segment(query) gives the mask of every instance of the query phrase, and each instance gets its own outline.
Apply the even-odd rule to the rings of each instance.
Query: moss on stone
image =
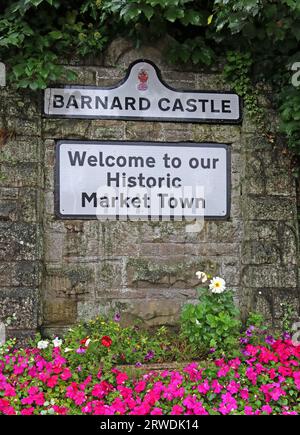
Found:
[[[128,266],[133,268],[134,272],[133,277],[133,281],[147,281],[155,284],[165,277],[178,276],[183,281],[190,279],[191,269],[200,270],[205,270],[206,272],[213,273],[217,270],[217,265],[213,262],[209,260],[192,260],[173,263],[156,263],[152,261],[141,258],[130,258],[128,262]]]

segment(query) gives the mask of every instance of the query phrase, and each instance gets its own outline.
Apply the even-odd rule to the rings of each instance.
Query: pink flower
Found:
[[[232,394],[234,394],[238,392],[240,387],[240,386],[236,381],[232,380],[227,387],[227,391]]]
[[[18,365],[20,366],[16,365],[14,367],[13,372],[15,375],[19,375],[23,373],[27,365],[23,363],[23,364]]]
[[[220,384],[215,378],[212,382],[211,386],[214,393],[219,394],[222,390],[223,388],[221,384]]]
[[[184,411],[184,408],[179,405],[174,405],[172,408],[171,413],[169,414],[174,415],[182,415]]]
[[[272,413],[273,410],[272,407],[271,407],[268,405],[264,405],[263,407],[262,405],[262,410],[263,412],[268,414],[268,415]]]
[[[294,379],[294,382],[297,389],[300,390],[300,371],[296,371],[296,373],[295,371],[293,375]]]
[[[34,386],[30,387],[28,389],[28,394],[31,396],[36,394],[40,391],[38,387]]]
[[[139,381],[136,385],[134,389],[137,393],[139,393],[145,390],[146,386],[146,382],[144,381]]]
[[[269,390],[269,393],[272,399],[276,401],[279,400],[280,397],[286,395],[286,392],[281,389],[282,388],[276,387],[271,390]]]
[[[21,403],[24,405],[30,405],[34,403],[34,396],[29,396],[25,398],[23,398],[21,399]]]
[[[108,394],[112,389],[112,386],[106,381],[102,381],[101,383],[94,385],[93,389],[92,390],[92,395],[96,397],[101,398]]]
[[[245,415],[254,415],[253,408],[250,406],[245,406],[244,411]]]
[[[245,389],[240,390],[240,395],[243,400],[248,400],[249,396],[249,392],[247,388],[243,388]]]
[[[247,345],[245,349],[248,355],[252,356],[256,356],[259,351],[259,347],[255,346],[248,344],[250,345]]]
[[[75,383],[71,383],[71,385],[66,388],[66,397],[70,398],[74,401],[76,405],[80,405],[86,401],[86,396],[84,392],[80,390],[79,389],[78,385]]]
[[[53,408],[55,412],[56,413],[60,415],[66,415],[68,412],[68,408],[66,407],[61,406],[53,405]]]
[[[65,381],[71,378],[72,376],[71,370],[68,368],[64,368],[62,374],[61,372],[60,378],[64,381]]]
[[[127,379],[128,381],[128,375],[125,373],[119,373],[118,375],[117,373],[116,380],[117,384],[120,385],[118,384],[123,384]]]
[[[236,409],[237,409],[237,402],[235,398],[229,393],[224,393],[226,394],[222,394],[221,398],[222,400],[221,404],[219,408],[219,411],[224,415],[228,414],[232,411]]]
[[[230,367],[227,365],[225,365],[218,371],[217,376],[218,378],[223,377],[225,377],[228,373],[230,371]]]
[[[92,413],[93,409],[92,402],[88,402],[81,410],[84,414],[88,413]]]
[[[41,392],[39,393],[34,396],[33,395],[36,404],[41,406],[43,405],[45,401],[44,394],[45,393]]]
[[[150,413],[150,415],[163,415],[162,409],[160,408],[156,408],[158,407],[154,408],[153,409]]]
[[[246,375],[247,377],[252,383],[254,386],[257,382],[257,375],[255,371],[252,367],[248,367],[246,371]]]
[[[15,388],[13,388],[10,384],[6,384],[5,387],[4,392],[4,396],[7,397],[14,397],[16,396],[16,392]]]
[[[116,398],[115,398],[111,405],[114,410],[114,412],[116,412],[121,415],[124,415],[127,409],[126,405],[122,399],[118,397]]]
[[[261,349],[261,353],[259,357],[259,361],[266,364],[272,361],[277,362],[278,360],[278,359],[273,352],[270,352],[267,348],[263,347]]]
[[[193,411],[195,415],[208,415],[208,413],[203,406],[202,403],[199,402],[195,404],[193,408]]]
[[[203,383],[198,385],[198,390],[200,393],[205,395],[210,389],[210,388],[209,384],[207,380],[206,379]]]
[[[150,409],[151,409],[149,405],[144,403],[142,403],[142,404],[135,407],[132,412],[129,413],[132,415],[149,415],[150,413]]]
[[[51,388],[54,388],[56,385],[58,380],[58,376],[56,375],[51,377],[50,377],[47,382],[47,386]]]
[[[25,408],[21,410],[21,415],[32,415],[34,412],[34,407],[29,407],[31,408]]]

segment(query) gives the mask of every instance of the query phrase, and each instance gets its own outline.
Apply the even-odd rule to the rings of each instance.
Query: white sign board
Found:
[[[194,122],[237,123],[241,121],[241,103],[238,95],[230,92],[183,91],[174,89],[164,83],[157,67],[151,61],[135,61],[130,67],[124,80],[114,87],[106,88],[83,86],[59,86],[46,89],[44,95],[44,115],[58,117],[77,118],[120,119],[169,121]]]
[[[80,219],[147,219],[152,218],[175,219],[204,217],[209,218],[229,218],[230,190],[230,154],[229,146],[222,144],[215,144],[138,142],[87,142],[67,140],[58,142],[56,152],[56,179],[55,200],[56,214],[59,218]]]

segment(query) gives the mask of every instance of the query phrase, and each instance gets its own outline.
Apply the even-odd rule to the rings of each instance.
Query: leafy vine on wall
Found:
[[[68,2],[61,0],[0,0],[0,58],[8,65],[8,80],[14,86],[36,90],[45,88],[50,81],[57,81],[65,71],[59,60],[78,56],[99,55],[116,36],[123,36],[131,38],[137,46],[155,41],[168,35],[171,42],[167,52],[170,62],[188,63],[209,67],[227,52],[227,59],[224,74],[237,92],[243,96],[247,110],[254,117],[262,119],[262,111],[257,102],[258,95],[254,85],[258,82],[265,82],[273,88],[273,102],[280,115],[281,124],[280,128],[287,138],[288,145],[296,154],[300,154],[300,78],[292,83],[293,69],[300,60],[300,2],[296,0],[95,0],[75,0]],[[74,72],[68,70],[67,78],[74,79]]]

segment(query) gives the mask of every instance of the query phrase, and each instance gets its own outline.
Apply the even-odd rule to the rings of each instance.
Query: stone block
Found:
[[[244,220],[244,232],[243,239],[245,242],[254,240],[273,241],[278,241],[278,227],[279,223],[276,221],[264,221],[253,219],[255,220]]]
[[[13,132],[16,136],[20,135],[30,137],[39,137],[41,134],[41,118],[38,116],[34,117],[31,117],[27,119],[25,119],[14,117],[8,117],[7,120],[7,127],[9,131]]]
[[[32,224],[22,223],[16,223],[0,222],[0,261],[36,260],[40,258],[40,253],[38,249],[37,239],[36,226]]]
[[[62,299],[58,300],[52,299],[45,299],[43,305],[43,325],[47,327],[47,326],[52,325],[69,325],[75,323],[77,316],[77,306],[76,301],[68,299]]]
[[[90,290],[95,281],[94,272],[94,268],[90,265],[78,264],[74,263],[63,265],[53,263],[48,266],[44,277],[47,297],[51,296],[57,299],[62,298],[82,299],[84,297],[89,297]]]
[[[149,299],[145,300],[129,301],[127,309],[122,312],[122,325],[129,325],[139,320],[143,322],[145,326],[150,327],[169,326],[173,326],[178,324],[179,319],[183,303],[182,301],[173,300],[171,304],[171,302],[162,303],[162,300]]]
[[[0,186],[12,188],[19,187],[33,187],[38,185],[38,163],[19,163],[15,165],[6,163],[2,163],[0,169],[1,173],[0,182]]]
[[[295,200],[294,202],[293,198],[286,197],[250,195],[243,199],[243,213],[245,219],[250,219],[272,221],[282,221],[291,220],[295,219],[296,215]]]
[[[95,269],[96,267],[95,275],[96,273],[95,280],[96,295],[103,294],[104,290],[109,298],[110,293],[110,289],[120,289],[120,293],[122,292],[122,288],[125,284],[125,278],[123,262],[115,259],[113,260],[103,260],[96,264]]]
[[[288,223],[280,222],[278,228],[278,237],[280,245],[281,259],[284,264],[296,265],[299,263],[298,258],[297,234],[297,230],[292,222]]]
[[[74,139],[89,139],[89,130],[91,122],[83,119],[69,119],[67,120],[63,119],[59,119],[43,118],[43,134],[45,139],[59,139],[63,138]]]
[[[281,259],[280,248],[277,243],[272,242],[268,241],[254,240],[255,241],[244,242],[242,252],[242,264],[254,264],[258,265],[263,264],[273,264],[280,263]]]
[[[199,282],[195,275],[196,271],[201,270],[213,274],[218,270],[218,265],[214,262],[204,257],[202,258],[194,258],[187,260],[186,258],[173,256],[166,259],[140,258],[129,258],[127,265],[127,283],[128,287],[149,287],[158,286],[162,288],[192,288],[198,286]]]
[[[27,138],[22,137],[11,140],[8,140],[1,150],[0,159],[0,163],[5,161],[12,164],[18,163],[31,162],[39,162],[41,159],[41,154],[39,150],[40,144],[38,137]]]
[[[45,241],[45,261],[48,262],[54,263],[59,262],[57,263],[62,263],[63,257],[64,239],[64,235],[63,233],[51,232],[46,232],[44,239]]]
[[[243,222],[240,220],[234,219],[236,220],[224,221],[211,221],[207,222],[206,227],[206,232],[205,241],[217,243],[220,241],[241,241],[243,236]]]
[[[0,220],[3,221],[17,221],[18,203],[15,201],[4,201],[0,200]]]
[[[243,267],[242,274],[242,284],[247,287],[260,288],[296,288],[298,285],[298,281],[297,268],[294,266],[265,265],[249,265]]]
[[[125,124],[125,139],[133,141],[161,141],[164,137],[163,135],[164,131],[161,123],[153,122],[147,122],[143,123],[139,122],[127,121]]]
[[[105,140],[120,140],[125,139],[125,127],[126,123],[121,121],[107,120],[91,120],[89,126],[88,135],[89,139],[98,140],[100,141]]]
[[[27,329],[36,330],[39,325],[39,317],[40,313],[39,296],[38,290],[30,288],[23,288],[21,287],[17,289],[1,288],[0,291],[0,319],[6,319],[12,317],[15,312],[16,320],[9,326],[14,329]]]
[[[30,261],[8,262],[3,261],[0,265],[0,286],[5,287],[25,287],[32,288],[37,287],[39,282],[38,269],[38,263]]]

